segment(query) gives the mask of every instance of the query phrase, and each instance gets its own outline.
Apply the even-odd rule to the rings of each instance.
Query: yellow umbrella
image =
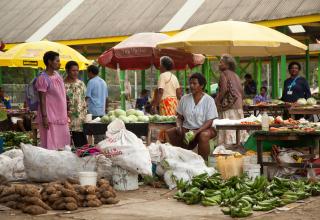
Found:
[[[54,51],[59,53],[60,57],[61,65],[62,70],[68,61],[72,60],[76,61],[79,65],[80,70],[86,69],[87,65],[91,62],[82,55],[71,47],[61,44],[49,41],[39,41],[37,42],[22,43],[17,45],[5,52],[0,54],[0,66],[18,67],[22,67],[45,68],[43,60],[43,56],[45,52],[50,51]]]
[[[273,29],[263,26],[250,23],[235,21],[223,21],[196,26],[181,32],[168,39],[157,44],[157,48],[166,48],[171,47],[183,49],[189,52],[216,56],[221,54],[228,53],[234,56],[273,56],[293,54],[302,54],[307,48],[307,46],[292,38]]]

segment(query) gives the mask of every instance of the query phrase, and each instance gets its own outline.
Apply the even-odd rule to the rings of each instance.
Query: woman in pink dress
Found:
[[[37,120],[39,124],[40,136],[40,143],[42,147],[48,149],[52,150],[63,149],[65,146],[70,144],[70,135],[68,126],[67,107],[66,93],[63,80],[57,71],[58,71],[60,67],[60,63],[59,54],[53,51],[49,51],[44,54],[43,60],[46,66],[46,70],[39,76],[36,82],[36,87],[39,93],[39,97],[40,103],[38,111]]]

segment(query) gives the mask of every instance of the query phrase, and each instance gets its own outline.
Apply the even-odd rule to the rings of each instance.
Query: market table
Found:
[[[304,138],[313,139],[315,144],[313,146],[309,146],[309,150],[311,155],[314,155],[314,150],[315,148],[319,149],[320,132],[295,132],[289,131],[291,132],[285,131],[272,132],[268,131],[256,131],[254,134],[255,137],[257,142],[257,158],[259,165],[260,163],[261,169],[260,171],[262,175],[263,173],[263,166],[279,166],[279,164],[275,162],[263,162],[262,156],[263,154],[263,148],[262,141],[273,141],[277,140],[288,141],[295,141],[300,140]],[[312,166],[314,168],[320,168],[320,164],[316,164],[294,163],[281,163],[282,168],[283,167],[290,167],[303,168],[307,168]],[[320,150],[319,152],[319,157],[320,155]]]
[[[274,104],[270,104],[268,105],[244,105],[243,108],[245,114],[251,115],[251,112],[253,112],[254,116],[258,116],[260,114],[265,111],[270,115],[274,116],[275,117],[281,115],[283,115],[284,111],[290,108],[291,106],[287,104],[280,104],[276,105]]]
[[[293,116],[292,117],[295,115],[316,115],[319,121],[320,118],[319,115],[320,117],[320,106],[314,107],[304,107],[296,106],[292,106],[289,110],[289,114]]]

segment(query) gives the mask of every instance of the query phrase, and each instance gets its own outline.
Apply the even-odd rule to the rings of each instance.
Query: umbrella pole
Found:
[[[262,84],[262,62],[261,58],[258,58],[257,71],[257,86],[258,92],[259,94]]]
[[[310,82],[310,72],[309,74],[310,68],[310,59],[309,46],[309,42],[310,41],[306,40],[306,44],[308,47],[307,51],[306,49],[305,59],[305,63],[306,79],[309,84]]]
[[[102,78],[105,82],[106,80],[106,68],[105,67],[101,67]]]
[[[141,88],[143,91],[146,87],[145,86],[145,80],[146,82],[145,76],[146,70],[141,70]]]
[[[138,88],[137,75],[137,71],[135,71],[134,74],[135,88],[135,99],[139,98],[138,97],[138,90],[137,86]]]
[[[206,86],[207,88],[207,92],[210,96],[211,92],[211,80],[210,65],[210,61],[211,60],[207,59],[207,65],[206,69],[207,75],[207,82]]]
[[[184,94],[186,94],[187,86],[187,67],[184,71],[183,84]]]

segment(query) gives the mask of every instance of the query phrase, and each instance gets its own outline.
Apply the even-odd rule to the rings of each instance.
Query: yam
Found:
[[[20,210],[24,210],[22,209],[25,208],[27,205],[25,203],[21,202],[16,202],[16,208]]]
[[[65,203],[75,203],[76,204],[77,203],[76,199],[75,199],[72,197],[65,197],[64,200]]]
[[[64,181],[63,184],[65,189],[71,190],[74,191],[75,190],[73,186],[67,181]]]
[[[23,196],[37,197],[40,198],[41,196],[39,191],[40,190],[35,187],[27,186],[29,187],[26,187],[22,190],[20,194]]]
[[[88,207],[98,207],[102,205],[101,201],[97,199],[93,200],[89,200],[88,203]]]
[[[54,209],[57,209],[55,208],[62,204],[64,204],[64,198],[59,198],[55,201],[54,201],[51,207]]]
[[[8,195],[15,194],[15,188],[12,184],[11,186],[8,186],[4,187],[0,196],[1,197],[7,196]]]
[[[108,180],[104,179],[100,179],[98,182],[98,185],[99,187],[103,185],[110,185]]]
[[[48,195],[55,194],[57,190],[56,189],[56,188],[52,186],[48,186],[45,191],[46,191]]]
[[[95,194],[96,190],[96,187],[94,186],[86,186],[86,193],[89,194]]]
[[[4,203],[12,201],[18,201],[20,199],[20,195],[15,193],[16,194],[7,195],[1,198],[0,199],[0,203]]]
[[[48,201],[49,203],[53,203],[59,198],[61,197],[57,194],[50,194],[52,195],[48,196]]]
[[[94,195],[90,194],[86,196],[86,200],[90,201],[91,200],[96,200],[97,198],[95,194]]]
[[[24,186],[20,184],[21,185],[15,185],[15,189],[16,193],[21,194],[21,193],[25,187]]]
[[[101,195],[103,198],[107,198],[114,197],[114,196],[111,192],[107,191],[103,191],[101,194]]]
[[[51,210],[52,209],[39,198],[37,197],[23,197],[22,200],[24,202],[30,204],[39,206],[47,210]]]
[[[109,185],[104,185],[106,184],[102,185],[99,187],[99,191],[101,192],[105,191],[109,191],[110,187]]]
[[[81,185],[77,186],[76,185],[75,189],[78,193],[83,195],[86,194],[86,187],[84,186],[79,186]]]
[[[5,206],[10,208],[13,209],[17,209],[17,202],[13,201],[9,201],[4,204]]]
[[[84,201],[82,205],[82,207],[88,207],[88,202],[86,201]]]
[[[78,209],[78,207],[76,203],[67,203],[66,202],[65,209],[69,211],[73,211],[77,209]]]
[[[72,197],[76,199],[77,201],[78,199],[78,197],[76,192],[71,190],[65,189],[61,189],[62,195],[66,197]]]
[[[33,215],[45,214],[48,211],[39,206],[33,205],[29,205],[31,206],[26,206],[23,210],[24,213],[27,213]]]
[[[87,196],[79,194],[78,196],[79,200],[79,201],[83,201],[87,198],[85,197]]]
[[[72,184],[76,184],[79,185],[80,183],[78,179],[68,178],[67,181]]]
[[[102,197],[100,192],[96,192],[96,197],[99,199]]]
[[[47,201],[49,197],[49,196],[46,191],[45,191],[41,193],[41,198],[43,201]]]
[[[120,200],[116,198],[106,198],[108,199],[104,198],[101,198],[101,202],[104,204],[117,204]]]
[[[52,209],[57,210],[62,210],[66,209],[65,205],[66,207],[66,203],[62,202],[62,203],[53,204],[52,207]]]

